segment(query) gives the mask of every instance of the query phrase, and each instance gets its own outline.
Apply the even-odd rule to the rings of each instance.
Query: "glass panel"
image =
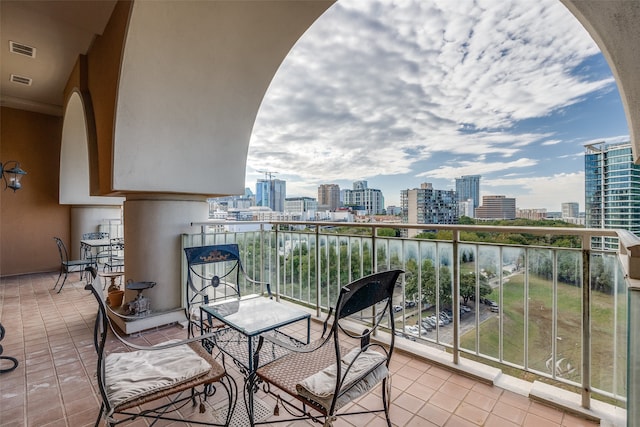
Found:
[[[439,314],[443,307],[451,306],[452,302],[453,265],[453,245],[449,243],[439,243],[437,245],[439,258],[439,262],[437,274],[437,286],[438,290],[436,296],[436,305],[433,310],[434,314]],[[452,333],[443,333],[439,330],[444,326],[444,321],[437,320],[436,334],[438,342],[450,346],[452,343]]]
[[[582,343],[582,253],[578,251],[557,251],[557,329],[555,367],[551,367],[553,373],[557,377],[572,381],[577,384],[581,384]]]
[[[525,347],[525,304],[526,300],[525,287],[525,250],[521,248],[512,248],[504,247],[502,251],[502,275],[503,279],[501,313],[502,325],[501,348],[503,360],[524,367],[525,359],[524,351]],[[499,329],[495,319],[490,322],[484,322],[481,334],[491,333],[496,334]],[[500,297],[493,292],[487,298],[491,300]],[[497,337],[491,338],[497,341]]]
[[[553,251],[544,249],[528,249],[528,268],[529,279],[528,286],[528,310],[527,323],[528,349],[527,360],[529,369],[551,374],[553,363],[553,284]]]
[[[479,246],[478,264],[479,272],[477,285],[474,289],[474,302],[478,300],[479,304],[474,305],[477,309],[478,321],[480,325],[479,344],[479,352],[495,358],[500,358],[501,328],[500,321],[502,314],[503,304],[500,297],[502,292],[501,284],[508,280],[508,276],[501,271],[500,254],[500,248],[491,246]]]
[[[628,340],[629,344],[628,351],[628,384],[629,388],[628,392],[627,401],[628,406],[627,411],[627,420],[633,420],[636,424],[640,417],[640,334],[637,333],[637,329],[640,324],[640,288],[635,288],[629,291],[629,296],[628,303],[629,307],[628,328]],[[633,426],[633,423],[628,424]]]
[[[616,281],[616,293],[615,297],[616,311],[616,325],[615,330],[617,331],[616,352],[616,383],[614,389],[614,393],[618,396],[620,400],[626,398],[627,392],[627,334],[628,326],[627,319],[628,309],[627,284],[624,278],[626,276],[618,262]],[[637,335],[637,329],[640,322],[633,324]],[[640,306],[636,300],[634,308],[637,310]],[[640,413],[636,412],[635,419],[639,419]],[[640,366],[636,363],[636,367]]]
[[[433,332],[436,326],[435,321],[429,319],[434,313],[437,289],[436,284],[436,259],[437,247],[435,242],[420,241],[420,263],[415,277],[405,276],[405,280],[407,283],[405,287],[405,294],[411,299],[417,302],[420,315],[422,331],[427,330],[426,337],[432,340],[436,339],[435,333]],[[411,284],[409,281],[411,277]]]
[[[460,302],[461,308],[467,305],[471,298],[476,299],[477,287],[477,258],[476,245],[468,245],[462,244],[457,247],[459,251],[458,256],[460,263]],[[477,341],[475,323],[474,321],[468,322],[465,321],[464,325],[460,323],[460,347],[477,353]],[[445,311],[447,308],[451,312],[450,306],[444,306]]]
[[[617,337],[614,308],[614,299],[616,286],[614,274],[616,257],[606,255],[594,254],[591,258],[591,361],[591,377],[592,387],[609,392],[613,392],[614,362],[616,360],[615,339]]]
[[[394,294],[394,309],[398,311],[396,315],[397,328],[402,328],[402,326],[410,326],[413,328],[405,331],[417,336],[419,332],[420,325],[418,308],[415,300],[417,292],[418,274],[418,241],[405,241],[404,267],[405,275],[404,288],[400,287],[396,287]]]

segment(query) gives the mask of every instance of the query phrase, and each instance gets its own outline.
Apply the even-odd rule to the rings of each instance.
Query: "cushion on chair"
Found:
[[[207,373],[212,366],[185,344],[177,347],[160,350],[142,350],[130,352],[108,354],[105,360],[105,382],[108,399],[114,407],[126,402],[157,391],[169,388]]]
[[[347,375],[343,384],[342,390],[349,390],[337,399],[336,410],[345,404],[369,391],[389,374],[385,364],[386,356],[376,351],[368,350],[358,355],[360,348],[356,348],[342,358],[342,373],[346,370],[353,359],[358,356]],[[336,365],[334,364],[306,378],[295,386],[299,395],[316,402],[323,406],[328,411],[332,401],[336,383]],[[370,371],[364,378],[361,377]]]

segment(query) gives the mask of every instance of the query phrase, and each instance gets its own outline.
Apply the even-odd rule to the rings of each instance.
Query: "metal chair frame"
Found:
[[[353,415],[375,412],[384,412],[388,427],[392,425],[389,415],[390,393],[388,367],[394,350],[395,338],[394,313],[392,307],[392,301],[395,284],[402,270],[391,270],[363,277],[344,286],[340,291],[335,309],[331,308],[325,321],[321,338],[306,346],[292,345],[291,341],[284,341],[276,335],[261,335],[253,364],[259,366],[260,350],[272,351],[261,347],[268,343],[286,348],[290,353],[257,369],[255,375],[249,378],[245,387],[245,399],[250,400],[247,406],[251,409],[254,392],[262,383],[263,391],[275,397],[278,403],[294,418],[273,420],[256,423],[250,413],[251,425],[276,423],[305,419],[331,426],[338,416]],[[299,393],[297,387],[304,379],[330,367],[334,369],[335,382],[330,404],[323,404]],[[360,395],[371,392],[374,386],[382,383],[382,408],[370,411],[347,410],[339,412],[349,404],[338,401],[365,379],[373,386],[364,392],[359,391]],[[372,339],[384,318],[388,319],[390,343],[384,345]],[[367,355],[371,355],[375,350],[377,358],[372,364],[366,366],[355,376],[346,377]],[[366,325],[361,333],[353,332],[357,328],[348,318],[355,313],[361,321],[366,319]],[[385,378],[376,377],[373,371],[386,373]],[[349,361],[345,356],[350,350],[355,357]],[[295,398],[282,397],[282,392]],[[381,368],[384,363],[388,371]]]
[[[186,298],[187,306],[185,310],[186,317],[189,321],[189,336],[193,336],[195,328],[200,329],[201,323],[192,319],[194,311],[204,304],[208,304],[219,300],[233,298],[240,298],[241,294],[240,286],[241,279],[254,286],[264,287],[270,295],[271,291],[269,283],[255,280],[249,276],[244,269],[237,244],[221,244],[186,248],[184,250],[187,262],[187,275]],[[223,326],[213,319],[209,318],[205,323],[208,328],[218,328]],[[260,293],[265,292],[262,288]]]
[[[153,419],[151,426],[158,420],[203,425],[228,426],[231,421],[237,399],[237,385],[232,376],[228,374],[222,365],[215,361],[202,345],[202,340],[208,337],[205,335],[176,342],[172,341],[154,346],[139,346],[124,339],[113,326],[108,316],[109,308],[104,304],[100,289],[96,289],[93,280],[84,287],[94,295],[98,303],[98,310],[94,330],[94,344],[97,354],[97,382],[102,402],[96,422],[97,427],[103,418],[110,427],[140,418]],[[207,362],[211,367],[208,373],[165,389],[135,396],[116,406],[109,401],[106,385],[107,381],[105,370],[107,353],[107,336],[110,331],[126,348],[151,352],[160,351],[179,346],[188,346]],[[187,420],[173,413],[191,402],[193,406],[200,404],[200,414],[206,409],[203,402],[217,393],[218,386],[227,393],[228,402],[226,420],[218,423],[207,420],[192,419]],[[97,274],[95,267],[87,267],[93,277]]]
[[[2,355],[3,351],[3,347],[0,343],[0,373],[7,373],[12,371],[16,369],[18,365],[18,360],[14,357],[10,356]],[[0,324],[0,341],[4,340],[5,333],[5,329],[1,322]],[[8,366],[6,363],[4,368],[2,367],[3,363],[1,362],[4,360],[10,361]]]
[[[61,267],[59,275],[53,289],[55,290],[63,273],[64,273],[64,278],[57,292],[60,293],[66,281],[69,272],[80,272],[80,280],[83,277],[86,267],[93,265],[94,263],[91,259],[69,260],[68,253],[63,241],[58,237],[53,237],[57,245],[60,257]]]
[[[110,232],[89,232],[82,234],[81,240],[93,240],[110,239]],[[90,253],[90,249],[81,246],[81,250],[85,249],[84,250],[83,258],[92,258],[96,259],[96,264],[99,260],[108,258],[110,249],[99,251],[94,256]]]

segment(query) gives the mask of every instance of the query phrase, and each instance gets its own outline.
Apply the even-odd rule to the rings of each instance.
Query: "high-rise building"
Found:
[[[277,212],[284,212],[284,203],[286,196],[286,181],[278,179],[259,179],[256,184],[256,206],[263,207],[268,207]]]
[[[285,205],[284,212],[290,215],[292,215],[294,220],[315,220],[318,206],[316,199],[309,197],[294,197],[285,199]]]
[[[340,207],[340,187],[336,184],[321,184],[318,188],[318,210],[322,210],[335,211]]]
[[[587,145],[585,156],[585,223],[587,227],[592,228],[624,229],[640,236],[640,165],[634,164],[632,155],[631,144],[628,142],[611,144],[600,143]],[[613,240],[607,240],[606,247],[617,247],[617,242]]]
[[[475,218],[482,219],[516,219],[516,198],[508,198],[503,195],[490,195],[482,197],[482,205],[475,209]]]
[[[457,196],[455,191],[451,190],[434,190],[431,183],[422,183],[420,188],[403,190],[401,192],[402,217],[403,223],[418,224],[457,224],[459,216]],[[421,231],[412,229],[407,231],[407,237],[413,237]]]
[[[563,202],[561,205],[562,214],[562,218],[578,218],[579,216],[579,203],[577,202]]]
[[[353,183],[353,190],[344,190],[343,195],[343,202],[344,206],[350,207],[356,210],[364,212],[367,215],[375,215],[384,213],[384,199],[381,190],[368,188],[367,181],[357,181]]]
[[[519,218],[533,220],[543,220],[547,218],[547,210],[544,208],[532,208],[530,209],[516,209],[516,218]]]
[[[467,175],[456,179],[456,190],[458,201],[465,201],[469,199],[473,200],[473,209],[477,208],[480,204],[480,181],[481,175]]]

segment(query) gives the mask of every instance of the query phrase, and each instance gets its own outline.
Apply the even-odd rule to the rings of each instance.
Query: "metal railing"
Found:
[[[374,272],[397,268],[405,271],[395,293],[396,331],[417,343],[444,348],[451,353],[453,363],[459,363],[460,354],[508,369],[550,379],[582,391],[582,407],[589,408],[592,391],[623,406],[626,398],[627,316],[627,290],[625,275],[630,269],[618,261],[618,253],[634,257],[636,239],[612,230],[575,228],[503,227],[491,226],[380,224],[272,221],[267,223],[223,222],[193,223],[201,232],[183,236],[184,247],[238,242],[248,274],[259,280],[270,282],[278,296],[315,308],[318,315],[335,301],[340,287],[359,277]],[[431,230],[437,238],[423,239],[380,236],[380,229]],[[592,241],[604,237],[626,239],[619,252],[593,248]],[[523,244],[499,243],[506,236],[524,236],[541,236],[548,244]]]

